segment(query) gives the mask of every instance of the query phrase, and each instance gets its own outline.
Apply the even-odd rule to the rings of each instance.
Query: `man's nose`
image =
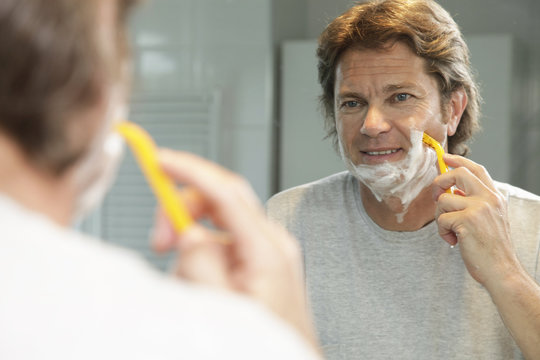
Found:
[[[377,137],[379,134],[387,132],[390,130],[391,126],[386,117],[383,111],[378,107],[374,106],[370,106],[366,114],[364,121],[360,130],[361,133],[369,137]]]

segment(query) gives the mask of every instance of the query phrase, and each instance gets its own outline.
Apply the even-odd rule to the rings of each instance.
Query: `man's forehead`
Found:
[[[350,48],[343,53],[338,64],[339,71],[344,72],[353,72],[369,74],[387,73],[409,71],[425,71],[425,59],[417,55],[404,43],[398,42],[389,47],[385,47],[380,49],[370,49],[354,47]]]
[[[428,73],[425,59],[413,53],[407,45],[401,43],[397,43],[392,47],[381,49],[350,48],[343,54],[336,69],[336,86],[343,90],[347,89],[357,89],[359,92],[361,88],[375,86],[381,91],[388,92],[399,89],[415,88],[421,89],[434,84],[427,85],[436,79]]]

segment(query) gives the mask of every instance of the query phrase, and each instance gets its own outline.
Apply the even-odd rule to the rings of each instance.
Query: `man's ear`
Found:
[[[468,102],[468,98],[466,93],[464,89],[461,87],[452,92],[448,105],[449,115],[447,125],[447,136],[453,136],[455,133],[459,124],[464,111],[466,107]]]

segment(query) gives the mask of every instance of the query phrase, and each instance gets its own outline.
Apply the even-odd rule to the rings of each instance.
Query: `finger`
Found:
[[[471,160],[461,156],[457,155],[449,154],[445,154],[444,159],[448,166],[455,168],[462,167],[466,168],[480,180],[483,184],[489,188],[494,191],[496,190],[493,180],[489,174],[485,167]]]
[[[450,245],[453,246],[457,245],[458,241],[458,239],[456,235],[453,231],[449,231],[445,230],[444,231],[440,229],[439,232],[440,237],[446,242]]]
[[[432,191],[434,199],[436,200],[448,189],[455,185],[460,190],[462,190],[457,194],[466,196],[481,195],[487,192],[491,194],[492,190],[487,186],[475,175],[467,168],[463,167],[459,167],[440,175],[434,179]]]
[[[153,250],[159,253],[163,253],[168,251],[176,245],[176,235],[172,225],[162,208],[157,208],[155,212],[154,221],[154,226],[151,232],[150,239],[151,246]]]
[[[448,216],[443,216],[450,212],[460,211],[464,209],[465,204],[458,200],[462,197],[446,193],[442,193],[437,202],[436,214],[435,216],[438,227],[439,234],[442,239],[452,246],[454,246],[457,242],[457,237],[455,233],[452,228],[454,224],[452,220],[456,218]]]
[[[459,235],[458,223],[460,215],[455,212],[445,213],[440,215],[437,219],[438,231],[441,238],[445,241],[452,246],[456,245],[458,243]]]
[[[236,174],[223,168],[220,166],[193,154],[182,152],[178,152],[166,149],[162,149],[159,153],[159,160],[165,171],[174,177],[177,181],[191,185],[203,191],[203,193],[213,199],[219,199],[223,197],[226,192],[222,190],[224,186],[227,190],[234,190],[239,198],[235,199],[237,203],[240,199],[255,207],[261,206],[258,199],[248,184]]]
[[[436,213],[436,218],[444,213],[464,210],[468,205],[470,201],[469,199],[460,195],[446,193],[442,193],[439,197],[436,204],[437,204]]]
[[[198,190],[192,187],[185,187],[178,190],[178,195],[181,199],[181,200],[188,210],[193,219],[198,220],[206,216],[208,212],[208,205],[203,196]]]
[[[220,246],[226,245],[231,243],[230,238],[230,234],[220,231],[207,228],[204,226],[199,224],[195,224],[186,231],[176,237],[176,241],[177,247],[180,252],[188,251],[193,248],[212,243],[214,243]]]
[[[237,175],[195,155],[167,150],[161,150],[159,156],[163,169],[176,180],[189,185],[198,190],[212,213],[219,220],[219,225],[233,233],[235,238],[248,239],[255,239],[260,235],[264,214],[262,207],[248,183]]]
[[[158,208],[156,211],[154,226],[150,234],[150,238],[151,248],[158,253],[163,253],[179,247],[180,240],[171,222],[162,208]],[[222,233],[219,237],[217,234],[211,239],[223,245],[232,245],[232,239],[228,234]]]
[[[154,221],[154,226],[150,235],[150,243],[153,250],[159,253],[163,253],[170,250],[176,246],[176,231],[175,231],[171,221],[162,207],[158,207],[155,212]],[[205,213],[204,206],[205,208],[204,201],[201,200],[201,196],[195,189],[189,188],[184,188],[178,191],[178,195],[190,214],[194,220],[200,219]]]

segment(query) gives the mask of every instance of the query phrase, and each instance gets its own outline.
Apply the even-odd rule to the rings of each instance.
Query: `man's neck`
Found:
[[[360,182],[360,191],[362,202],[366,212],[375,223],[385,230],[394,231],[416,231],[433,221],[435,216],[436,205],[432,198],[431,187],[426,188],[416,197],[405,212],[399,198],[394,198],[382,201],[378,201],[370,190]]]
[[[73,203],[73,192],[68,180],[68,176],[58,178],[32,165],[14,143],[0,134],[0,153],[2,153],[2,161],[0,164],[0,192],[6,195],[26,208],[43,214],[55,222],[61,225],[68,225],[71,220],[71,215]]]

